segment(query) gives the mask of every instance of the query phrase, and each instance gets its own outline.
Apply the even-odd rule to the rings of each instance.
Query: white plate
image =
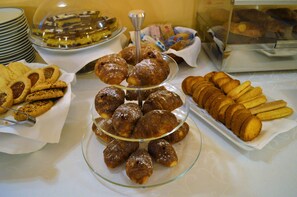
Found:
[[[199,108],[192,98],[190,98],[190,107],[193,112],[210,125],[219,133],[242,149],[250,151],[251,150],[260,150],[279,134],[290,131],[293,128],[297,126],[296,113],[287,118],[283,118],[275,120],[269,121],[262,121],[262,130],[260,134],[256,138],[251,141],[247,142],[241,140],[230,130],[223,124],[221,122],[217,121],[210,116],[206,110]],[[270,95],[265,93],[265,89],[263,89],[264,93],[269,100],[273,100],[282,99],[278,97],[280,95],[285,98],[283,95],[278,92],[278,90],[273,89],[274,95]],[[293,108],[293,106],[288,103],[288,106]],[[297,109],[294,109],[295,112]]]
[[[5,53],[8,54],[12,52],[16,52],[20,50],[22,50],[23,47],[27,45],[31,45],[31,44],[27,37],[23,37],[19,39],[14,40],[16,41],[11,44],[9,44],[2,46],[4,45],[1,45],[0,52],[0,53],[4,53],[3,56]]]
[[[296,56],[297,54],[297,50],[294,48],[290,49],[282,49],[266,50],[265,49],[259,51],[269,57],[285,57]]]
[[[20,17],[20,18],[16,20],[12,23],[8,25],[0,27],[0,33],[3,33],[11,30],[12,29],[19,27],[22,23],[26,22],[26,18],[24,16]]]
[[[15,143],[15,146],[7,147],[0,146],[0,152],[3,152],[11,154],[18,154],[32,152],[40,149],[44,144],[49,143],[58,143],[60,139],[61,133],[67,116],[71,101],[72,94],[71,91],[71,83],[74,79],[75,75],[71,73],[67,73],[62,70],[62,74],[60,77],[61,80],[65,81],[68,85],[64,96],[47,112],[36,118],[36,124],[32,127],[27,127],[20,125],[16,125],[8,127],[4,126],[0,126],[0,133],[4,133],[8,135],[15,135],[9,139],[14,140],[9,143]],[[30,64],[24,63],[32,68],[38,68],[46,66],[45,64],[33,63]],[[21,138],[22,142],[24,138],[27,139],[24,143],[20,144],[17,143]],[[11,114],[7,112],[4,116],[10,118]],[[36,142],[36,146],[32,147],[32,141]],[[56,124],[50,124],[54,122]]]
[[[3,60],[1,57],[0,62],[2,64],[6,64],[13,61],[19,61],[24,59],[28,59],[26,58],[33,56],[31,55],[35,53],[34,48],[30,45],[28,45],[25,49],[27,50],[23,52],[13,56],[11,56],[7,58],[3,58]]]
[[[53,52],[64,53],[71,52],[75,52],[82,51],[88,49],[93,48],[97,46],[102,45],[113,40],[119,36],[126,31],[126,28],[122,28],[112,33],[112,36],[106,39],[100,40],[99,42],[90,44],[88,45],[83,45],[78,47],[68,48],[64,48],[50,47],[45,44],[39,37],[32,35],[31,31],[29,34],[29,38],[32,43],[40,47],[42,47],[42,49]]]
[[[27,31],[28,27],[27,22],[25,21],[23,22],[18,26],[12,28],[8,31],[0,32],[0,36],[3,37],[8,37],[12,34],[14,34],[14,35],[22,32]]]
[[[20,39],[21,39],[28,36],[26,31],[22,31],[24,32],[20,32],[17,34],[15,34],[10,37],[6,37],[3,39],[0,38],[0,48],[4,46],[4,45],[8,45],[18,43]]]
[[[9,23],[13,22],[24,14],[23,10],[18,8],[0,8],[0,25],[3,26],[7,25],[7,23]]]

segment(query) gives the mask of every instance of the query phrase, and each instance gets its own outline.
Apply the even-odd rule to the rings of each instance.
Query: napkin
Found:
[[[43,147],[47,143],[58,143],[60,139],[61,132],[68,114],[69,109],[72,97],[73,97],[71,90],[71,83],[75,77],[75,73],[68,73],[62,70],[61,80],[65,81],[68,85],[65,95],[61,98],[58,101],[49,111],[36,118],[36,122],[33,127],[29,127],[22,125],[0,126],[0,152],[3,152],[11,154],[15,154],[26,153],[38,150]],[[45,66],[44,64],[32,63],[27,65],[33,68],[41,67]],[[10,112],[6,113],[6,118],[13,119],[11,110]]]
[[[45,48],[35,45],[33,46],[47,64],[53,64],[57,65],[67,72],[70,73],[76,73],[87,64],[97,59],[102,56],[113,53],[116,53],[122,50],[123,46],[126,41],[125,35],[123,33],[127,30],[124,27],[123,30],[109,41],[105,43],[77,49],[61,50],[57,49]]]
[[[194,41],[192,44],[181,50],[177,51],[173,49],[169,49],[169,50],[163,52],[163,53],[168,54],[173,54],[179,57],[183,58],[183,59],[189,66],[193,67],[197,67],[197,59],[199,54],[201,50],[201,41],[199,37],[197,36],[194,37]],[[178,31],[179,32],[189,32],[195,35],[197,32],[198,31],[189,28],[183,27],[175,27],[174,29]],[[141,34],[148,35],[149,35],[149,27],[147,27],[141,30]],[[135,34],[133,30],[132,32],[131,30],[130,35],[132,42],[136,41],[135,40]]]

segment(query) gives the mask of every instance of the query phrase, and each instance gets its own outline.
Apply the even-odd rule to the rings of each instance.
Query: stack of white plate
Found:
[[[0,64],[7,64],[11,62],[22,60],[26,60],[28,62],[32,62],[35,58],[35,52],[30,41],[29,42],[28,33],[29,29],[28,27],[27,20],[22,9],[18,8],[0,8]]]

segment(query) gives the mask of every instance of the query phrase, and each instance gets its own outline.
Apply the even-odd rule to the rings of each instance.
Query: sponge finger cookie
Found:
[[[259,119],[263,121],[272,120],[288,116],[292,114],[293,114],[293,109],[289,107],[283,107],[281,108],[280,108],[273,110],[259,113],[256,115]]]
[[[274,110],[279,108],[284,107],[287,105],[287,104],[288,103],[283,100],[277,100],[275,101],[267,102],[263,104],[256,107],[250,109],[251,113],[253,114],[257,114],[262,112]]]
[[[266,96],[265,95],[261,95],[259,96],[254,98],[254,99],[244,102],[239,102],[242,104],[248,109],[253,108],[260,105],[265,103],[267,100]]]
[[[231,80],[223,85],[222,85],[221,89],[222,87],[223,91],[227,94],[232,90],[238,86],[240,85],[240,81],[238,80],[233,80],[235,79]]]
[[[238,98],[236,100],[237,102],[241,102],[248,101],[262,94],[262,88],[260,87],[257,87],[253,88],[248,91],[242,95]]]
[[[245,82],[239,85],[229,92],[227,93],[227,97],[228,96],[235,100],[237,98],[241,95],[244,93],[242,92],[246,92],[250,89],[246,89],[250,87],[251,83],[250,81],[245,81]]]

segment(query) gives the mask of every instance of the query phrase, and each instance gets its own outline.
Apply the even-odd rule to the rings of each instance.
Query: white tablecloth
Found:
[[[147,189],[131,189],[113,185],[102,180],[98,181],[91,173],[83,158],[81,148],[81,139],[85,131],[85,127],[90,118],[89,108],[94,96],[104,85],[92,74],[77,75],[77,82],[72,86],[73,92],[76,96],[72,102],[68,116],[62,132],[61,141],[57,144],[48,144],[41,150],[30,154],[16,155],[11,155],[0,153],[0,196],[73,196],[150,196],[233,196],[248,197],[263,196],[276,197],[281,196],[292,197],[297,195],[297,167],[297,128],[276,137],[260,151],[244,151],[226,139],[193,113],[189,116],[196,122],[203,136],[202,152],[193,168],[183,177],[171,183],[158,187]],[[296,83],[297,71],[281,72],[235,74],[239,79],[249,79],[256,82],[272,82],[278,84],[285,79],[284,83]],[[179,74],[172,83],[179,87],[182,80],[189,75],[201,75],[216,69],[208,59],[203,51],[199,56],[198,67],[194,68],[181,64]]]

